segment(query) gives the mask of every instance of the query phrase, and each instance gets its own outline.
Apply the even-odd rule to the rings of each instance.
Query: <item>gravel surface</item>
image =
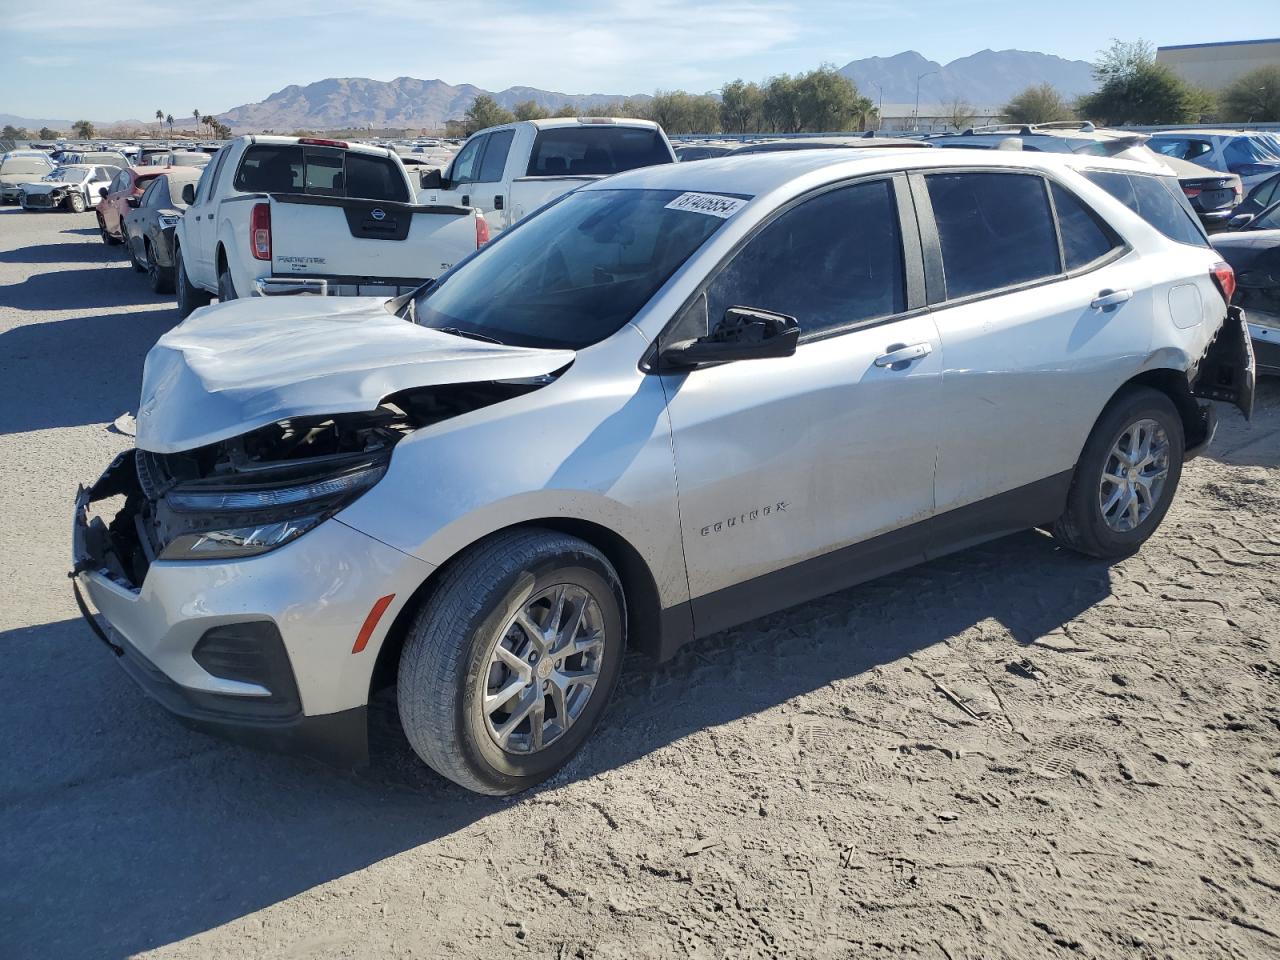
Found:
[[[136,404],[143,354],[177,317],[94,231],[92,215],[0,213],[0,728],[0,958],[213,957],[602,957],[1261,958],[1280,953],[1280,388],[1266,382],[1251,426],[1228,409],[1212,454],[1187,466],[1178,500],[1161,531],[1138,556],[1111,566],[1064,552],[1042,534],[1025,533],[751,623],[696,644],[662,668],[631,657],[613,708],[579,759],[545,788],[505,801],[470,796],[423,769],[407,750],[389,705],[376,712],[376,764],[357,776],[249,751],[186,730],[139,692],[77,618],[66,577],[72,494],[132,441],[110,425]]]

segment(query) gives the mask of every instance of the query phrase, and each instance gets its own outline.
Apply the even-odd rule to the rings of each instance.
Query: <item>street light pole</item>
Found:
[[[883,124],[883,87],[881,83],[873,81],[871,82],[879,89],[879,105],[877,111],[877,131],[882,130]]]
[[[916,92],[915,107],[913,115],[913,130],[918,131],[918,119],[920,88],[920,82],[925,77],[938,73],[936,69],[918,75],[917,79]]]

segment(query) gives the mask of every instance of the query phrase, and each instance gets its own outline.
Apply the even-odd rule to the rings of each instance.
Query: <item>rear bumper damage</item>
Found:
[[[1230,403],[1238,408],[1247,420],[1252,416],[1256,382],[1256,367],[1248,326],[1243,310],[1236,306],[1230,306],[1222,324],[1199,361],[1188,373],[1190,389],[1194,397]]]
[[[290,545],[260,556],[230,561],[152,561],[139,582],[120,542],[122,532],[139,521],[134,505],[141,494],[133,450],[117,457],[94,486],[78,490],[72,529],[73,587],[83,615],[123,668],[156,701],[192,726],[250,746],[301,754],[341,766],[359,766],[367,760],[366,706],[376,653],[399,608],[429,571],[429,566],[331,519]],[[390,592],[396,596],[371,643],[357,652],[352,646],[374,601]],[[126,506],[107,524],[96,513],[95,504],[123,495]]]

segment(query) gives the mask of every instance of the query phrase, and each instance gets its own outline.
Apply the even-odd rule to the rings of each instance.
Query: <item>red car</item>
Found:
[[[109,245],[118,245],[124,241],[124,218],[129,210],[137,206],[138,200],[151,181],[167,172],[165,167],[140,167],[119,170],[108,187],[99,188],[100,199],[96,206],[98,224],[103,241]]]

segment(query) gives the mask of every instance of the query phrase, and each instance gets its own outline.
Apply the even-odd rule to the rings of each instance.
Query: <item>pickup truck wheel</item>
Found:
[[[1114,559],[1133,554],[1155,532],[1171,505],[1181,474],[1184,450],[1184,434],[1181,416],[1167,395],[1142,386],[1121,392],[1105,409],[1088,440],[1075,469],[1065,514],[1051,527],[1054,537],[1072,549],[1097,558]]]
[[[232,278],[228,268],[224,263],[218,275],[218,298],[220,302],[228,302],[238,298]]]
[[[176,286],[178,311],[180,318],[185,319],[196,309],[208,305],[212,299],[208,293],[190,283],[185,270],[185,266],[180,247],[175,247],[174,255],[177,262]]]
[[[85,199],[83,195],[77,192],[72,192],[66,200],[68,210],[77,214],[83,213],[87,208]]]
[[[148,241],[146,248],[146,271],[150,287],[155,294],[170,294],[174,292],[174,281],[172,269],[163,267],[157,262],[154,250]]]
[[[397,694],[401,722],[410,744],[426,764],[463,787],[485,794],[506,795],[531,787],[554,774],[575,754],[600,719],[618,679],[625,642],[625,602],[620,581],[607,559],[583,540],[548,530],[528,529],[498,535],[468,550],[443,573],[442,581],[413,621],[400,661]]]

